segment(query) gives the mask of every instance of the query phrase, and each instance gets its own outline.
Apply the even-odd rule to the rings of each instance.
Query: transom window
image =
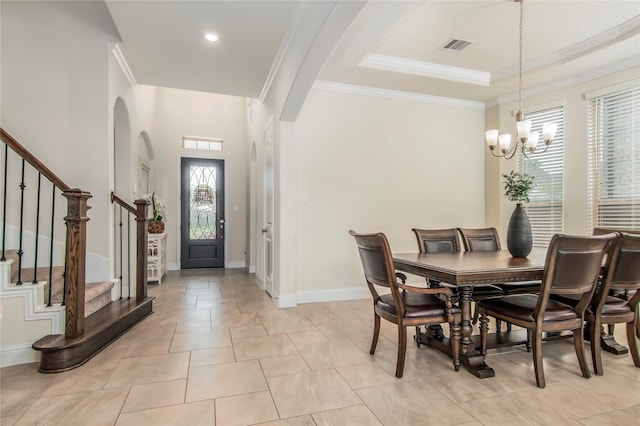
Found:
[[[198,150],[215,151],[222,151],[223,147],[223,139],[213,138],[209,138],[193,137],[183,136],[183,148],[186,149]]]

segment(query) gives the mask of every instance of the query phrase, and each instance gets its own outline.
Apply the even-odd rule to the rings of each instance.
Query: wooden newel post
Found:
[[[93,196],[89,193],[76,188],[64,191],[63,195],[68,199],[68,210],[67,215],[64,219],[67,226],[66,257],[66,264],[65,281],[66,285],[65,294],[66,315],[65,324],[65,338],[73,338],[83,335],[84,331],[85,276],[86,258],[86,223],[89,219],[87,215],[87,200]]]
[[[147,276],[148,260],[147,256],[148,238],[147,209],[149,202],[143,199],[133,201],[137,208],[136,215],[137,228],[136,241],[136,301],[143,301],[147,296]]]

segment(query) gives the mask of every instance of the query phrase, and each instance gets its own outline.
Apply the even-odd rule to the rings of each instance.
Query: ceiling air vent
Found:
[[[474,42],[470,41],[453,38],[446,43],[442,46],[441,47],[442,49],[450,51],[457,51],[457,52],[461,51]]]

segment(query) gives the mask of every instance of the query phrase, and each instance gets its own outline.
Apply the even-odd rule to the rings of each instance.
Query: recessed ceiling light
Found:
[[[215,42],[219,40],[219,36],[217,34],[213,33],[206,33],[205,36],[206,41]]]

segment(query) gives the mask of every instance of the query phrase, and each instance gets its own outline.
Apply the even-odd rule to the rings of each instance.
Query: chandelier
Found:
[[[499,134],[498,129],[492,129],[485,132],[485,140],[492,154],[496,157],[503,157],[506,159],[511,159],[517,151],[521,151],[525,157],[529,158],[531,154],[542,153],[547,151],[554,137],[557,130],[557,123],[544,123],[542,130],[542,137],[544,144],[544,148],[538,148],[538,144],[540,137],[539,132],[531,132],[532,123],[531,120],[526,120],[522,108],[522,92],[523,80],[522,75],[523,29],[524,11],[523,4],[524,0],[513,0],[520,3],[519,38],[519,76],[518,99],[518,111],[516,115],[516,119],[517,137],[515,143],[512,143],[512,134]]]

